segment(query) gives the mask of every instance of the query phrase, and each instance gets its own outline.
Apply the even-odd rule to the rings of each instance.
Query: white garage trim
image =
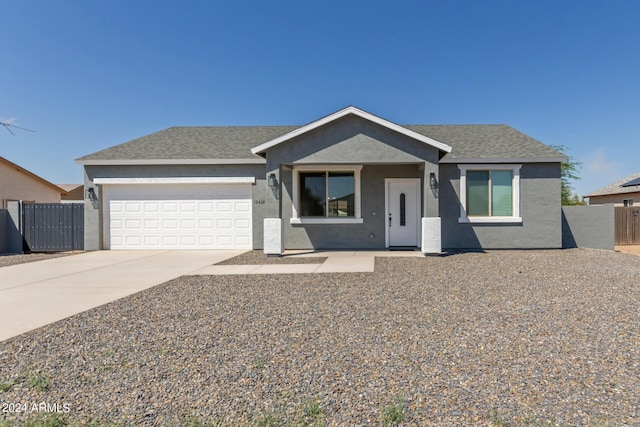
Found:
[[[105,239],[105,249],[252,249],[252,186],[250,182],[238,183],[174,183],[173,185],[130,182],[126,184],[103,184],[103,228]]]
[[[184,184],[251,184],[255,183],[255,177],[177,177],[161,178],[157,177],[149,178],[143,178],[135,177],[133,178],[94,178],[94,184],[103,184],[101,185],[115,184]]]

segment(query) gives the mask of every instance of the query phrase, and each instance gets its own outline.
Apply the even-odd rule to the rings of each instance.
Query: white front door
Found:
[[[420,180],[411,178],[385,179],[386,191],[386,207],[387,246],[391,247],[396,246],[404,246],[409,247],[418,246],[420,232],[419,228],[420,214]]]

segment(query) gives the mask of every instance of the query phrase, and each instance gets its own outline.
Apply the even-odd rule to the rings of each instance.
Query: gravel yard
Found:
[[[376,273],[183,277],[4,342],[0,343],[0,403],[15,410],[1,416],[18,420],[46,415],[16,413],[13,403],[58,405],[57,421],[111,423],[118,425],[296,425],[391,425],[395,419],[403,425],[538,426],[639,426],[640,418],[640,262],[636,256],[606,251],[573,249],[561,251],[499,251],[424,258],[376,258]]]
[[[326,257],[294,257],[290,256],[270,257],[264,254],[264,252],[260,250],[252,250],[244,253],[238,256],[228,259],[215,265],[253,265],[276,264],[306,264],[323,263],[326,259]]]
[[[65,256],[74,254],[70,252],[66,252],[64,253],[38,253],[22,254],[18,254],[0,253],[0,267],[2,267],[33,262]]]

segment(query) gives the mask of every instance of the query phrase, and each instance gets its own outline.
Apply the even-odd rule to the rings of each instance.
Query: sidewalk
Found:
[[[273,264],[261,265],[257,264],[247,265],[216,265],[208,266],[190,273],[187,275],[234,275],[257,274],[291,274],[369,272],[374,272],[375,257],[421,257],[425,255],[418,251],[286,251],[284,255],[288,258],[297,258],[324,257],[328,258],[322,263],[288,264]]]

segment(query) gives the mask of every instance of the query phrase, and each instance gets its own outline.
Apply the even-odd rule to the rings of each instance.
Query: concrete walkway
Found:
[[[286,251],[284,255],[289,258],[328,257],[323,263],[303,264],[277,264],[255,265],[211,265],[192,272],[187,275],[234,275],[257,274],[289,274],[312,273],[334,273],[357,272],[374,272],[375,257],[424,257],[423,253],[415,251],[301,251]]]
[[[246,251],[175,251],[161,250],[143,251],[98,251],[0,268],[0,341],[135,293],[204,267],[241,254]]]

